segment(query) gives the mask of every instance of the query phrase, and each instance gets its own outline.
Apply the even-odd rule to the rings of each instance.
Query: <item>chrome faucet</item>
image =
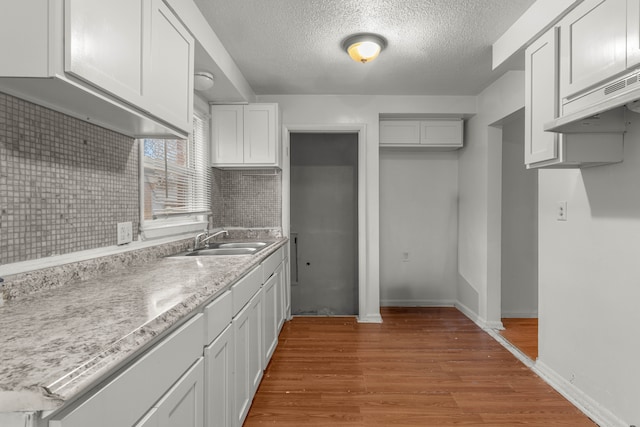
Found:
[[[208,246],[208,241],[222,234],[223,234],[226,236],[228,236],[228,231],[224,230],[219,230],[221,231],[216,232],[211,235],[208,236],[201,240],[200,244],[207,244]]]
[[[207,238],[208,236],[208,229],[207,231],[200,233],[195,236],[194,242],[194,246],[193,250],[197,250],[200,249],[201,241],[202,237]]]

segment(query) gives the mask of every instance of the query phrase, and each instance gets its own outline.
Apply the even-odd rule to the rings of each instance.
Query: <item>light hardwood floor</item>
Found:
[[[532,360],[535,361],[538,356],[538,318],[502,318],[502,322],[505,329],[499,332],[502,336]]]
[[[492,338],[454,308],[386,308],[382,310],[384,322],[380,324],[358,324],[354,318],[297,317],[285,325],[279,339],[279,345],[266,372],[246,421],[245,427],[265,425],[284,426],[444,426],[454,425],[475,426],[595,426],[595,424],[528,369]]]

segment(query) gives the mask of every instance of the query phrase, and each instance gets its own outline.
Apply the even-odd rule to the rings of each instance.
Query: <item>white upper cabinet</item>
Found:
[[[65,71],[107,91],[124,100],[141,105],[142,100],[143,54],[143,19],[145,2],[141,0],[115,0],[107,2],[80,0],[65,0],[65,47],[64,51],[65,63]]]
[[[640,0],[627,0],[627,68],[630,68],[640,64]]]
[[[558,32],[563,30],[556,27],[551,29],[528,47],[525,52],[525,163],[528,168],[579,168],[621,162],[623,154],[623,137],[621,133],[560,134],[544,131],[544,124],[558,117],[559,108],[558,87]]]
[[[0,38],[0,52],[4,60],[0,62],[0,90],[19,97],[130,136],[186,137],[192,128],[194,40],[189,33],[161,0],[116,0],[107,2],[96,0],[24,0],[15,2],[0,15],[0,27],[4,36]]]
[[[558,33],[557,28],[552,28],[525,50],[525,163],[529,165],[558,158],[557,157],[560,134],[549,132],[545,132],[543,128],[544,124],[556,118],[559,106],[557,77],[558,73]]]
[[[280,167],[279,121],[277,104],[250,104],[246,105],[211,105],[211,161],[213,167]]]
[[[561,50],[561,82],[560,97],[569,98],[627,69],[627,0],[585,0],[564,18],[561,22]]]
[[[146,53],[144,80],[143,90],[149,112],[172,124],[181,129],[189,130],[191,126],[193,113],[193,86],[194,64],[194,39],[169,9],[162,0],[152,0],[149,25],[150,36],[146,38],[148,42]]]
[[[420,144],[420,121],[414,120],[391,120],[385,121],[381,120],[379,133],[380,145],[400,146],[405,145],[416,145]]]
[[[420,147],[441,150],[453,150],[463,147],[463,121],[460,119],[439,119],[417,120],[404,120],[400,119],[392,120],[383,120],[379,121],[379,128],[380,132],[379,137],[381,147]]]

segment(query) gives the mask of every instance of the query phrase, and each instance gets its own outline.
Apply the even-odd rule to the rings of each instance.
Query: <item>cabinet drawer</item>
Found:
[[[206,306],[204,310],[205,322],[205,338],[204,345],[207,346],[230,324],[233,316],[233,300],[231,291],[227,291]]]
[[[281,247],[264,261],[262,262],[263,270],[263,283],[265,283],[269,277],[271,277],[277,268],[281,263],[283,259],[283,248]]]
[[[262,265],[260,265],[245,276],[232,286],[233,314],[234,318],[239,312],[249,301],[260,288],[263,282],[263,278]]]
[[[202,339],[204,332],[203,314],[198,314],[164,340],[150,350],[118,376],[77,406],[54,417],[49,423],[49,427],[98,427],[131,426],[142,417],[202,354]]]

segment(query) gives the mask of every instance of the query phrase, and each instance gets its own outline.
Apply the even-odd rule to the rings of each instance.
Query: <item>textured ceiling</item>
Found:
[[[535,0],[194,0],[253,89],[257,94],[357,94],[406,95],[476,95],[506,70],[491,71],[491,46]],[[388,46],[375,61],[365,64],[353,62],[341,48],[342,41],[352,33],[375,32],[388,39]],[[515,60],[509,68],[518,68],[522,65]]]

